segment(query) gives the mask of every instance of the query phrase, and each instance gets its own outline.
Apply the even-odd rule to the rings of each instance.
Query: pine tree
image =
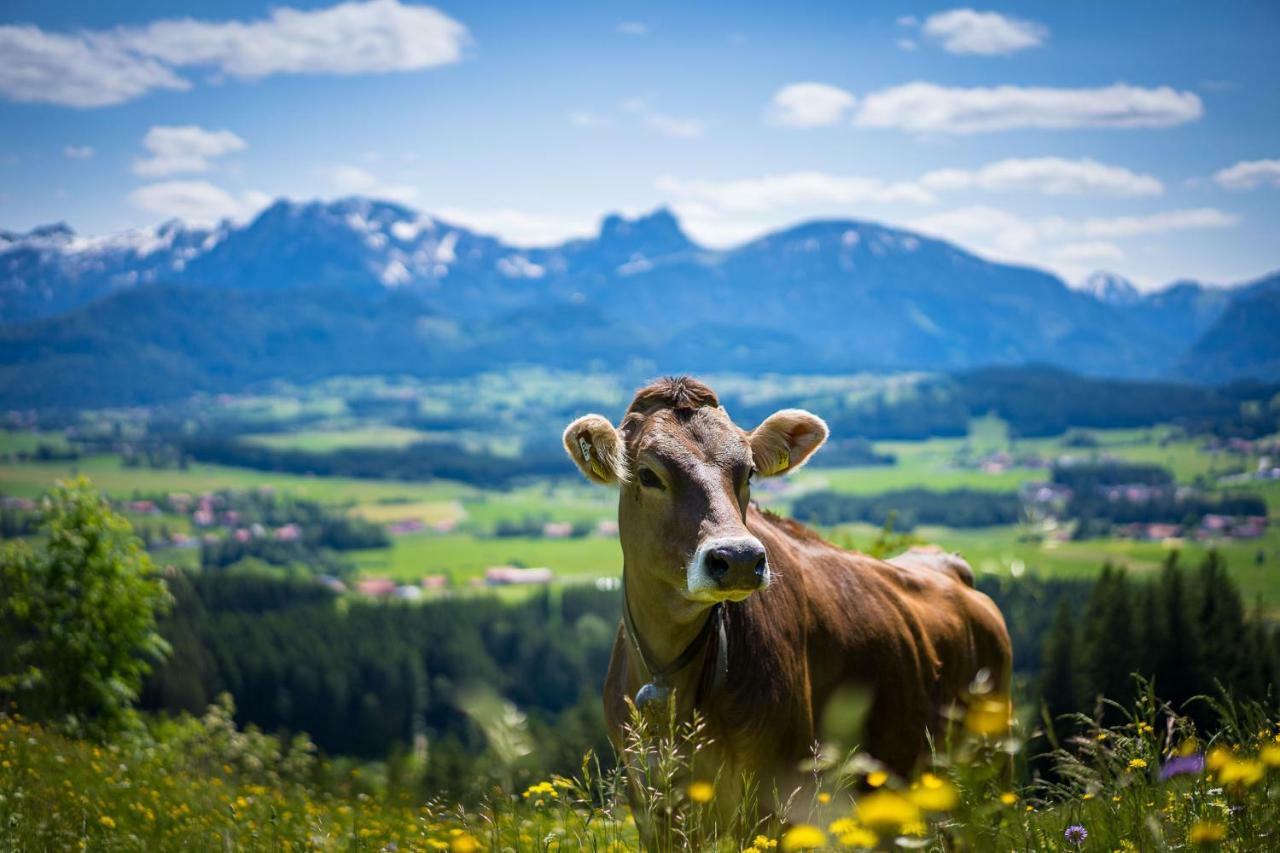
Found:
[[[1058,603],[1052,623],[1044,644],[1043,667],[1041,678],[1041,699],[1047,714],[1052,718],[1083,710],[1081,699],[1078,640],[1074,614],[1070,602],[1066,597],[1061,597]]]
[[[1158,610],[1163,622],[1163,628],[1154,640],[1154,675],[1157,694],[1178,708],[1202,690],[1206,683],[1203,663],[1200,633],[1187,595],[1184,574],[1178,562],[1177,552],[1173,552],[1166,561],[1159,583]]]
[[[1100,696],[1125,704],[1131,700],[1133,691],[1131,675],[1137,664],[1136,644],[1131,587],[1124,572],[1106,564],[1096,583],[1085,613],[1085,693],[1091,700]]]
[[[1200,603],[1197,622],[1208,683],[1202,685],[1202,691],[1211,692],[1214,680],[1230,691],[1241,680],[1245,634],[1244,608],[1238,591],[1217,551],[1211,551],[1200,565],[1198,580]]]

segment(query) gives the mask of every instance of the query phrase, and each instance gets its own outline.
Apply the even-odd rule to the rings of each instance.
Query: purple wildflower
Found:
[[[1081,824],[1072,824],[1065,829],[1064,834],[1064,839],[1078,847],[1082,846],[1088,836],[1088,830]]]
[[[1160,780],[1167,780],[1175,776],[1190,774],[1198,775],[1204,771],[1205,761],[1203,754],[1197,753],[1192,755],[1174,756],[1164,763],[1160,772]]]

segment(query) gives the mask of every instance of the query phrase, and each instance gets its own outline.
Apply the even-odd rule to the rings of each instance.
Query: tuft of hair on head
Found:
[[[718,398],[712,389],[697,379],[687,376],[661,378],[640,389],[636,394],[627,411],[628,414],[646,414],[661,409],[672,409],[686,412],[705,407],[717,408],[720,404]]]

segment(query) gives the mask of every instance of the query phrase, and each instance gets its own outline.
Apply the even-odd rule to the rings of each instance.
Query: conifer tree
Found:
[[[1066,597],[1061,597],[1058,603],[1053,620],[1045,641],[1041,682],[1041,699],[1047,713],[1052,719],[1082,710],[1079,667],[1078,640],[1074,614],[1070,602]]]
[[[1085,613],[1085,649],[1088,699],[1093,700],[1100,696],[1125,704],[1131,699],[1133,691],[1131,676],[1137,664],[1136,641],[1133,619],[1133,607],[1131,587],[1123,571],[1106,564],[1095,586]]]
[[[1237,588],[1228,574],[1220,553],[1212,550],[1201,563],[1198,576],[1199,596],[1198,627],[1208,684],[1202,685],[1202,692],[1212,692],[1213,681],[1220,683],[1229,690],[1240,680],[1245,638],[1244,608]]]
[[[1177,552],[1172,552],[1166,561],[1159,583],[1158,612],[1163,622],[1163,629],[1152,639],[1155,664],[1153,673],[1157,694],[1178,708],[1203,689],[1205,681],[1200,635],[1187,594],[1184,574],[1179,564]]]

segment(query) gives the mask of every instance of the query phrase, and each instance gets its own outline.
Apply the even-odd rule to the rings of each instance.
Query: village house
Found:
[[[425,524],[419,519],[411,518],[393,522],[387,526],[387,530],[390,535],[395,536],[408,535],[423,532],[425,529]]]
[[[532,568],[523,568],[512,566],[497,566],[486,569],[484,577],[485,583],[492,586],[505,585],[530,585],[550,583],[553,578],[553,573],[551,569],[546,567]]]
[[[356,589],[359,594],[369,597],[377,598],[390,596],[395,592],[397,585],[393,580],[385,578],[368,578],[357,581]]]
[[[543,536],[547,538],[567,538],[571,536],[573,531],[573,525],[569,522],[547,522],[542,529]]]

